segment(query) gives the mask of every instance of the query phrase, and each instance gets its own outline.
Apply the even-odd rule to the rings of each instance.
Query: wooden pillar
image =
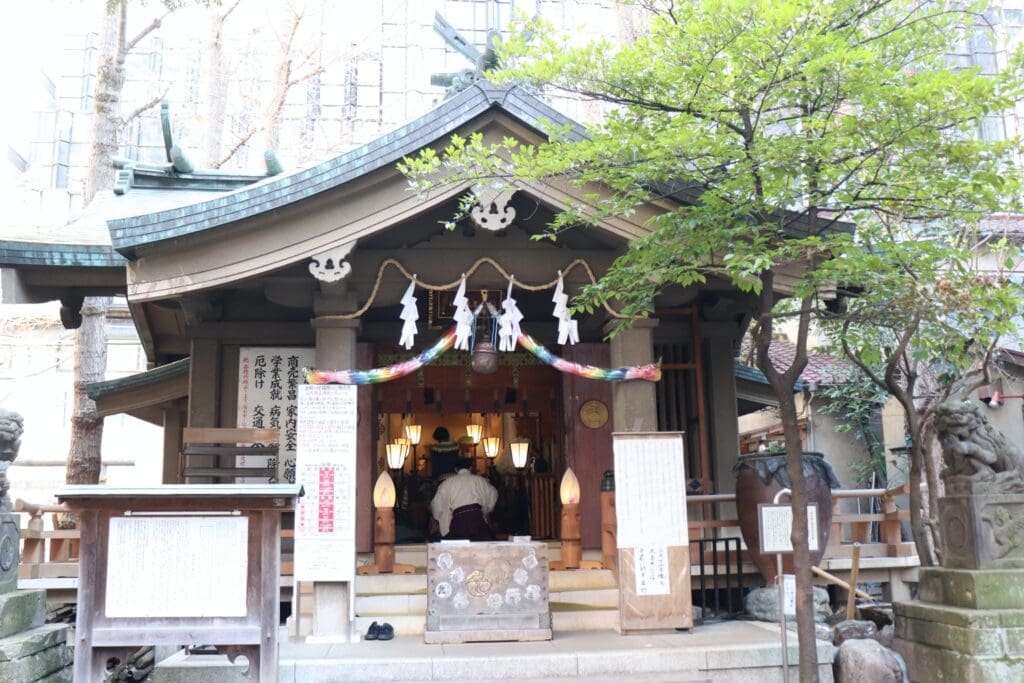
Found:
[[[220,348],[217,339],[197,339],[191,339],[191,355],[189,380],[188,427],[217,427],[219,411]],[[198,466],[217,466],[215,456],[201,456],[193,459],[192,463]],[[190,478],[190,483],[209,483],[215,480],[209,477]]]
[[[181,483],[181,475],[182,467],[181,458],[183,419],[183,415],[180,407],[175,404],[163,409],[163,453],[162,484],[169,484]]]
[[[614,382],[612,388],[613,406],[612,415],[613,429],[617,432],[643,432],[658,431],[655,384],[645,381]],[[610,340],[610,367],[620,367],[644,365],[654,362],[653,353],[653,332],[658,320],[636,320],[630,329],[619,333]],[[610,332],[614,322],[605,327],[605,333]]]

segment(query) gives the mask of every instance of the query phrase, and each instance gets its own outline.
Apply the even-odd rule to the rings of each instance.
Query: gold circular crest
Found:
[[[608,408],[604,403],[598,400],[588,400],[580,407],[579,414],[580,419],[584,426],[593,429],[597,429],[602,427],[607,423],[608,417]]]

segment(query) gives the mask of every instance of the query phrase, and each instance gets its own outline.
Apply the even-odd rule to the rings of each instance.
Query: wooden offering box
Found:
[[[246,679],[263,683],[277,681],[281,512],[293,510],[301,489],[298,485],[172,485],[142,488],[122,488],[102,486],[67,486],[56,493],[79,518],[81,541],[74,681],[83,683],[103,680],[104,665],[111,656],[122,660],[140,646],[212,644],[231,659],[243,654],[248,660]]]
[[[428,543],[427,571],[428,575],[427,610],[425,643],[460,643],[464,642],[550,640],[552,636],[549,597],[547,545],[535,542],[469,542],[463,543]]]

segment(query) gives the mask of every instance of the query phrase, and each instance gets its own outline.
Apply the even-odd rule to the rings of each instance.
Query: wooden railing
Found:
[[[912,541],[902,541],[900,522],[910,519],[910,510],[898,509],[895,498],[907,494],[907,485],[892,489],[836,489],[832,491],[833,513],[828,546],[825,553],[825,559],[850,557],[855,543],[860,545],[860,557],[905,557],[916,556],[916,549]],[[689,520],[690,539],[707,538],[719,535],[739,535],[739,521],[733,517],[726,518],[694,519]],[[875,513],[843,513],[840,509],[842,500],[879,498],[881,512]],[[725,503],[735,503],[735,493],[687,495],[687,504],[713,508]],[[878,541],[872,541],[872,525],[878,525]],[[732,530],[733,534],[722,530]]]
[[[43,517],[45,513],[59,514],[68,511],[64,505],[32,504],[17,498],[12,511],[28,513],[29,519],[24,529],[20,531],[22,542],[19,578],[29,579],[44,578],[78,577],[78,566],[79,531],[75,529],[64,530],[60,529],[45,530]]]

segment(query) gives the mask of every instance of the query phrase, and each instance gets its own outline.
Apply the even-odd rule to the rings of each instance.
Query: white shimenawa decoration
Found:
[[[558,279],[552,300],[555,304],[552,316],[558,320],[558,336],[557,343],[563,345],[567,343],[571,345],[579,343],[578,322],[572,319],[568,306],[568,295],[564,293],[563,273],[558,270]]]
[[[406,350],[410,350],[414,343],[414,339],[417,332],[417,327],[416,322],[418,318],[417,300],[415,296],[415,291],[416,277],[414,274],[413,278],[401,299],[401,303],[403,307],[399,317],[404,321],[399,342]]]
[[[468,300],[465,295],[465,274],[463,274],[457,291],[453,301],[455,308],[453,317],[456,322],[456,336],[454,348],[458,350],[469,350],[469,341],[473,333],[473,313],[469,309],[468,304]]]
[[[503,352],[515,351],[520,331],[520,324],[524,317],[518,308],[516,300],[512,296],[512,290],[514,279],[510,279],[508,286],[506,297],[502,303],[502,312],[499,318],[499,350]]]

